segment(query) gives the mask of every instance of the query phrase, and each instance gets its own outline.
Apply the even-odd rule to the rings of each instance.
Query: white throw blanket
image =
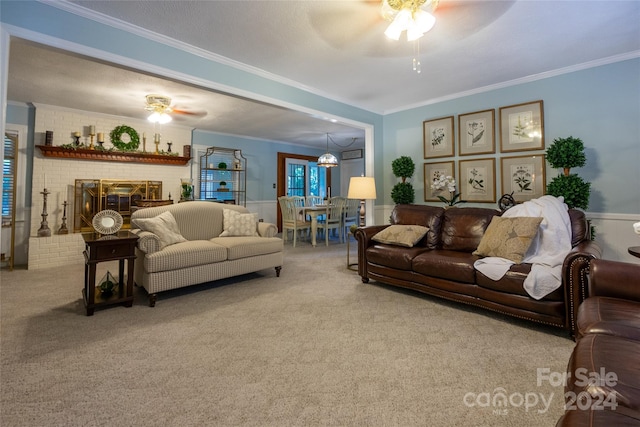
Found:
[[[531,297],[538,300],[557,289],[561,284],[562,265],[566,256],[571,249],[571,242],[572,230],[567,206],[564,202],[563,197],[543,196],[515,206],[506,211],[502,217],[543,217],[540,228],[522,262],[533,264],[530,272],[524,282],[524,288]],[[498,280],[504,276],[514,262],[503,258],[493,257],[486,257],[475,262],[474,267],[493,280]]]

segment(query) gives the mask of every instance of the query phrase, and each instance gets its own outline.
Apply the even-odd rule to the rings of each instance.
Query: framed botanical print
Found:
[[[454,135],[454,116],[424,121],[423,124],[423,133],[424,155],[424,159],[444,157],[450,157],[454,155],[454,146],[455,142]]]
[[[545,149],[544,134],[544,125],[543,100],[533,102],[503,107],[500,108],[500,130],[501,152],[508,152]]]
[[[444,196],[445,198],[449,198],[450,194],[443,194],[443,190],[431,190],[431,184],[441,176],[451,176],[455,178],[454,161],[444,161],[446,162],[428,163],[424,163],[424,201],[432,201],[439,202],[438,196]]]
[[[458,152],[460,156],[480,154],[488,154],[495,153],[495,125],[495,110],[491,109],[472,113],[463,114],[458,116]]]
[[[513,198],[516,202],[522,202],[543,196],[545,193],[545,154],[538,154],[536,155],[531,155],[508,157],[501,158],[502,189],[505,194],[511,194]]]
[[[459,161],[459,175],[460,190],[461,194],[460,198],[468,202],[481,202],[492,203],[496,202],[495,167],[495,158],[482,158],[484,159],[462,160]]]

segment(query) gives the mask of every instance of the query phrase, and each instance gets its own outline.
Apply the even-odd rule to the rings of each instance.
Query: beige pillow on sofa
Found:
[[[257,229],[258,218],[257,213],[243,213],[230,209],[223,209],[223,231],[220,235],[220,237],[240,236],[259,236]]]
[[[395,225],[391,225],[376,234],[372,238],[372,240],[382,243],[397,245],[407,247],[412,247],[420,241],[425,235],[430,228],[418,225]]]
[[[508,217],[506,218],[495,216],[487,228],[482,238],[478,247],[473,253],[475,255],[490,257],[499,257],[507,259],[517,263],[521,263],[525,255],[537,233],[543,218],[539,217]]]
[[[141,229],[141,230],[150,232],[158,236],[160,243],[160,249],[176,243],[185,242],[186,240],[181,234],[179,228],[173,215],[168,210],[155,217],[151,218],[140,218],[134,220],[134,225]]]

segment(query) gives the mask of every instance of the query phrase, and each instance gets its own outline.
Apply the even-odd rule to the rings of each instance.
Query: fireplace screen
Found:
[[[140,181],[105,179],[96,179],[88,180],[76,179],[75,184],[74,223],[74,232],[86,232],[93,231],[92,220],[95,214],[103,210],[108,209],[119,212],[123,218],[123,228],[130,228],[130,219],[132,211],[136,206],[136,202],[144,200],[156,200],[161,199],[162,191],[162,181]]]

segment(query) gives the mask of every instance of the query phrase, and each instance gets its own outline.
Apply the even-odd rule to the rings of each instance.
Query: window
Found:
[[[12,134],[6,133],[4,140],[4,155],[3,164],[2,187],[2,225],[7,226],[11,225],[15,207],[15,188],[17,176],[16,172],[17,158],[17,134]]]

